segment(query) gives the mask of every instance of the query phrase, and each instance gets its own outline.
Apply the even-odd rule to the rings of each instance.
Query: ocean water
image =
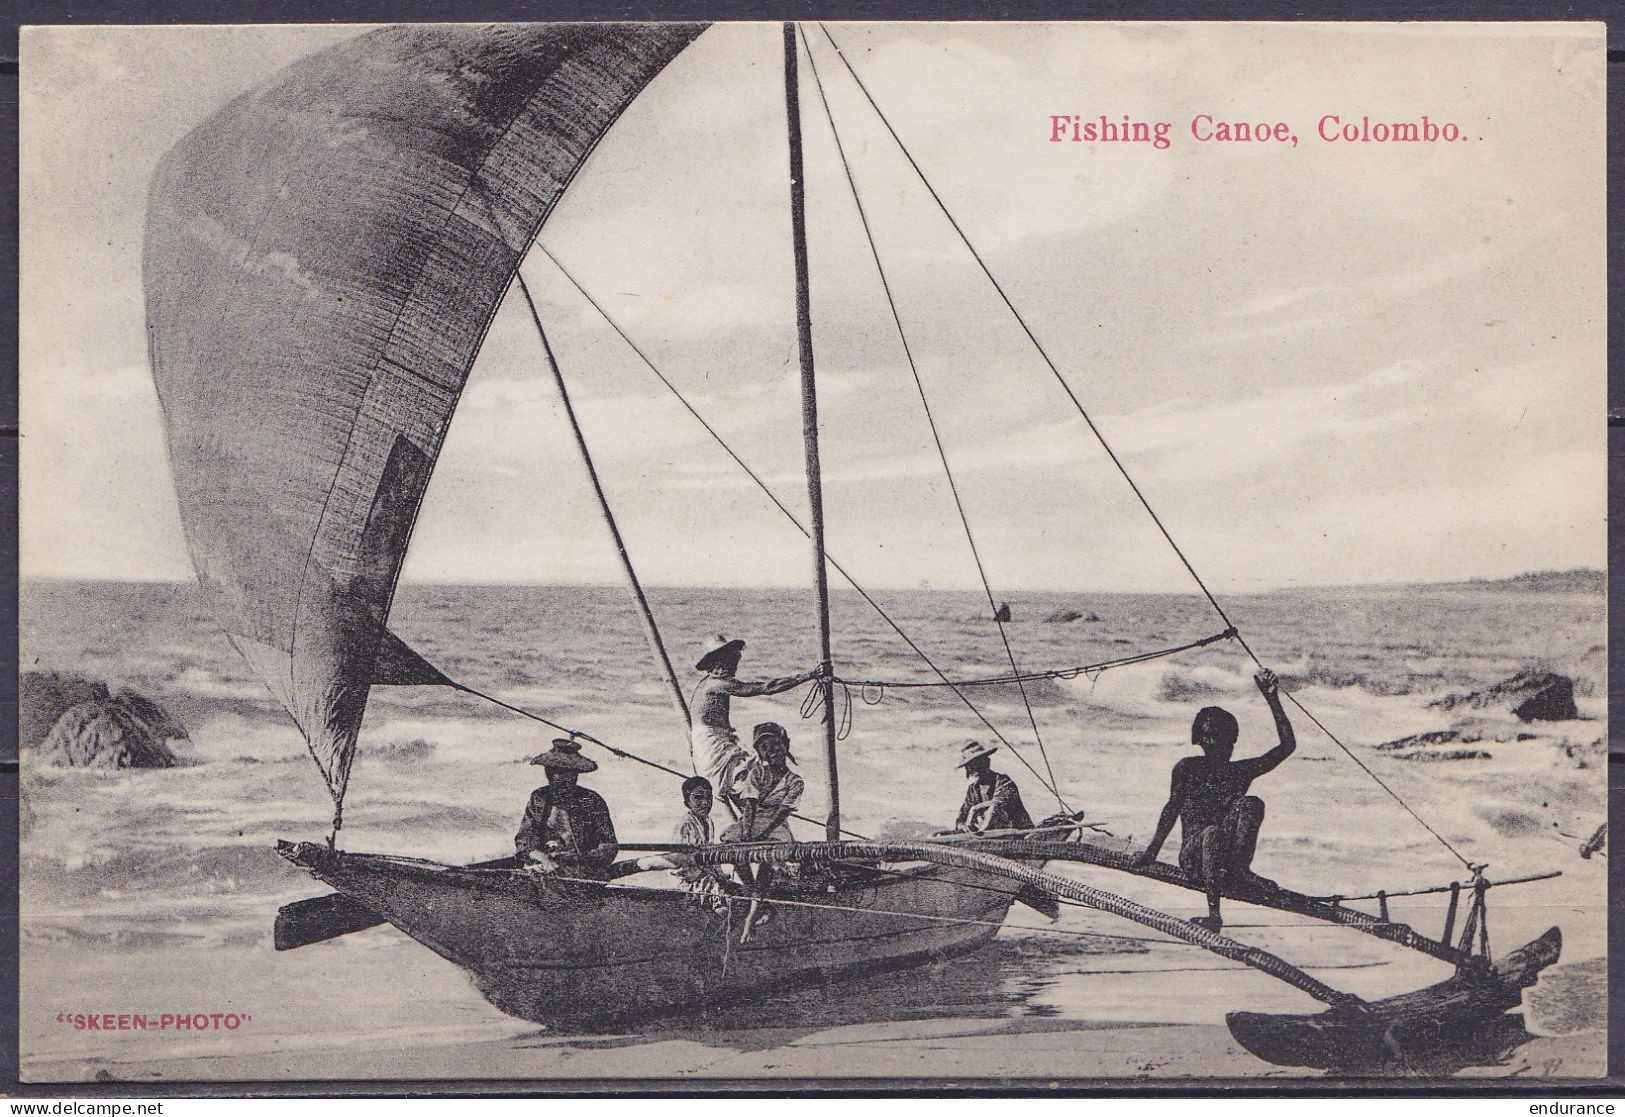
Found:
[[[280,905],[324,890],[273,853],[276,840],[324,838],[331,812],[323,783],[292,724],[206,618],[188,585],[37,582],[22,587],[22,669],[71,671],[155,698],[191,730],[174,770],[103,773],[46,768],[25,750],[22,769],[22,1056],[26,1076],[74,1079],[154,1060],[177,1060],[195,1078],[222,1057],[285,1059],[302,1050],[353,1052],[346,1076],[368,1077],[381,1051],[488,1043],[511,1057],[482,1061],[476,1073],[527,1077],[569,1074],[570,1041],[527,1056],[539,1029],[490,1008],[457,969],[387,927],[281,955],[271,949],[271,923]],[[1288,687],[1410,806],[1492,879],[1562,869],[1562,877],[1492,894],[1491,945],[1500,952],[1560,924],[1566,966],[1605,954],[1605,859],[1580,859],[1576,847],[1605,818],[1605,599],[1600,592],[1427,587],[1286,591],[1233,598],[1230,615]],[[1122,1023],[1221,1024],[1226,1010],[1309,1011],[1311,1001],[1259,974],[1092,912],[1069,907],[1054,927],[1020,907],[978,964],[871,982],[840,997],[802,993],[716,1021],[652,1021],[625,1042],[646,1045],[648,1073],[666,1073],[673,1037],[772,1035],[789,1020],[853,1027],[952,1018],[1039,1019],[1086,1028]],[[395,605],[394,630],[455,679],[673,767],[687,769],[686,741],[622,588],[404,586]],[[1221,703],[1241,719],[1240,757],[1271,747],[1275,735],[1243,653],[1230,641],[1144,664],[1028,686],[1043,753],[1014,688],[975,688],[972,701],[1009,741],[994,764],[1017,779],[1035,816],[1057,806],[1037,775],[1053,769],[1061,796],[1115,836],[1142,842],[1152,829],[1197,707]],[[545,728],[443,687],[375,689],[347,799],[343,847],[465,862],[503,854],[540,771],[523,763],[553,735]],[[1456,859],[1317,729],[1298,716],[1299,754],[1253,789],[1269,803],[1256,868],[1303,892],[1348,894],[1442,883],[1463,875]],[[962,740],[990,731],[946,689],[854,689],[840,767],[845,825],[870,836],[950,823],[964,787],[954,764]],[[1182,643],[1223,628],[1200,597],[1167,595],[1020,594],[1007,632],[1024,669],[1071,667]],[[656,589],[650,596],[689,687],[699,678],[687,669],[718,632],[749,641],[742,676],[800,671],[816,659],[811,597],[802,592]],[[1366,937],[1269,912],[1236,908],[1234,932],[1363,997],[1382,997],[1442,979],[1443,966]],[[1009,668],[979,595],[920,590],[877,594],[897,622],[953,677],[996,676]],[[1532,664],[1576,678],[1580,720],[1527,726],[1500,710],[1429,709],[1430,700],[1490,685]],[[604,754],[587,783],[607,797],[623,840],[665,840],[682,809],[673,778]],[[837,594],[833,622],[838,673],[851,678],[922,681],[935,677],[856,595]],[[803,813],[823,814],[822,734],[794,694],[735,703],[736,726],[773,719],[789,727],[808,790]],[[72,1013],[246,1014],[240,1028],[186,1034],[75,1029]],[[1375,747],[1410,733],[1469,728],[1489,757],[1426,763]],[[1201,897],[1077,865],[1059,870],[1183,916],[1200,913]],[[1444,918],[1439,896],[1395,901],[1394,915],[1436,935]],[[1041,620],[1063,607],[1099,617],[1065,624]],[[1177,1055],[1155,1073],[1183,1073]],[[1089,1074],[1074,1060],[1054,1073]]]

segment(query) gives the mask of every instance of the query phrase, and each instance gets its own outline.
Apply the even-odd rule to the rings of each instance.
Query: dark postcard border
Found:
[[[0,566],[7,574],[0,600],[0,657],[17,663],[18,39],[20,24],[343,23],[465,21],[830,19],[835,20],[1588,20],[1608,23],[1608,408],[1609,474],[1609,739],[1625,742],[1625,666],[1616,652],[1625,636],[1625,367],[1625,315],[1620,306],[1623,215],[1616,183],[1625,182],[1625,23],[1618,0],[1237,0],[1217,6],[1192,0],[1028,0],[974,3],[967,0],[848,0],[820,3],[738,0],[443,0],[236,0],[228,6],[216,0],[19,0],[0,26],[0,181],[10,218],[0,224],[0,297],[14,310],[0,317]],[[770,1087],[757,1080],[677,1082],[600,1080],[588,1082],[478,1080],[20,1084],[16,673],[0,674],[0,835],[0,1029],[0,1091],[11,1097],[424,1096],[559,1096],[678,1097],[695,1095],[864,1097],[883,1092],[917,1097],[1032,1096],[1166,1097],[1483,1096],[1535,1098],[1617,1096],[1625,1086],[1625,866],[1609,859],[1609,1078],[1571,1082],[1463,1079],[1422,1081],[1298,1079],[1126,1082],[1119,1080],[961,1080],[948,1073],[938,1080],[787,1079]],[[1611,751],[1608,770],[1610,829],[1625,821],[1625,755]]]

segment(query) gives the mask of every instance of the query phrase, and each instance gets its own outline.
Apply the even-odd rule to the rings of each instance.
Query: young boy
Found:
[[[686,812],[673,833],[673,844],[698,846],[715,845],[715,831],[710,816],[714,801],[712,785],[704,776],[694,776],[682,781],[682,794]],[[688,891],[705,894],[716,894],[728,890],[722,868],[684,864],[688,859],[681,853],[672,858],[677,874]]]
[[[1281,703],[1276,675],[1266,668],[1254,677],[1274,717],[1279,743],[1262,756],[1240,761],[1230,761],[1239,732],[1236,717],[1220,707],[1204,707],[1193,720],[1192,742],[1203,750],[1204,756],[1183,758],[1173,767],[1171,793],[1150,843],[1138,860],[1142,865],[1154,862],[1176,819],[1183,824],[1179,866],[1190,877],[1207,885],[1209,914],[1191,922],[1215,931],[1221,929],[1220,890],[1223,884],[1264,890],[1277,886],[1250,870],[1265,809],[1262,799],[1246,794],[1253,780],[1273,770],[1295,751],[1295,734]]]

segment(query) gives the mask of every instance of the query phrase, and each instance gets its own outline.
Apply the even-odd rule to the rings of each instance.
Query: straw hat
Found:
[[[700,658],[696,664],[696,671],[708,672],[717,667],[736,667],[746,643],[742,640],[729,640],[719,635],[719,644]]]
[[[528,763],[542,766],[546,769],[573,771],[582,773],[596,771],[598,767],[595,761],[581,755],[579,742],[573,738],[556,738],[551,743],[551,748],[547,751],[531,758]]]
[[[998,746],[994,745],[990,746],[974,739],[965,742],[962,747],[960,760],[956,766],[962,768],[978,758],[989,756],[998,751]]]

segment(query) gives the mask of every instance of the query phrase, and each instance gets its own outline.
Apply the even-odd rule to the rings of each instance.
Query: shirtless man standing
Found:
[[[1170,797],[1161,814],[1153,839],[1137,860],[1142,865],[1153,863],[1178,818],[1183,832],[1178,861],[1183,872],[1207,885],[1209,915],[1191,921],[1214,931],[1221,929],[1220,888],[1225,884],[1256,889],[1271,889],[1277,886],[1250,870],[1265,809],[1264,801],[1247,793],[1252,781],[1274,769],[1295,751],[1295,734],[1281,703],[1276,674],[1265,668],[1254,677],[1274,717],[1280,743],[1260,757],[1238,761],[1230,760],[1239,733],[1236,718],[1220,707],[1207,707],[1198,712],[1192,725],[1192,743],[1202,748],[1204,756],[1183,758],[1173,767]]]
[[[691,734],[692,761],[697,774],[708,778],[719,793],[731,787],[740,762],[750,756],[740,745],[738,736],[731,724],[731,699],[735,697],[753,697],[777,695],[818,677],[818,668],[798,675],[757,682],[741,680],[735,677],[745,644],[744,640],[724,640],[697,662],[695,669],[706,674],[693,693],[690,703],[694,718]]]

